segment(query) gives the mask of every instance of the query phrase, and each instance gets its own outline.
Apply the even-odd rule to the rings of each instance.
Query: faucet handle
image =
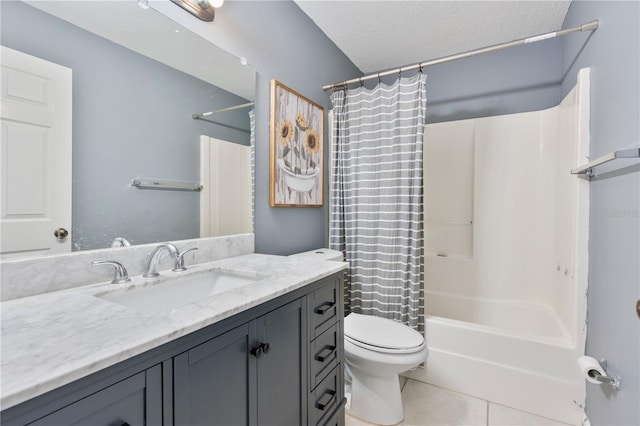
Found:
[[[103,265],[109,265],[113,266],[115,270],[114,273],[114,279],[110,282],[113,284],[118,284],[130,282],[132,280],[128,277],[128,273],[125,267],[120,263],[116,261],[97,260],[92,262],[92,266]]]
[[[184,255],[188,253],[199,249],[197,247],[193,247],[188,249],[187,249],[181,253],[179,253],[175,260],[175,266],[173,270],[172,268],[172,271],[176,272],[180,272],[188,269],[184,266]]]

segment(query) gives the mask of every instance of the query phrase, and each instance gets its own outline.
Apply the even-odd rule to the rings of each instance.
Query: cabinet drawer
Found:
[[[71,425],[92,425],[117,426],[129,424],[129,425],[145,425],[145,372],[137,374],[65,407],[30,424],[30,426]]]
[[[338,335],[338,324],[334,323],[329,329],[315,339],[311,344],[310,371],[311,375],[310,380],[310,389],[314,389],[319,382],[331,372],[338,362],[338,354],[341,347],[341,342]]]
[[[315,425],[324,424],[334,412],[341,401],[342,395],[340,387],[342,384],[342,378],[339,376],[342,370],[338,364],[331,372],[310,394],[309,415],[310,420],[309,425]]]
[[[312,340],[321,334],[335,323],[337,318],[339,298],[338,295],[338,288],[339,278],[336,278],[325,286],[312,293],[308,298],[311,328],[310,339]]]

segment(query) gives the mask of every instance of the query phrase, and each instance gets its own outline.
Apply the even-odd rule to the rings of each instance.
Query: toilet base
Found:
[[[386,376],[373,376],[364,374],[360,371],[355,376],[351,375],[351,394],[350,407],[346,410],[349,414],[371,423],[382,425],[393,425],[402,421],[404,417],[399,380],[398,375]]]

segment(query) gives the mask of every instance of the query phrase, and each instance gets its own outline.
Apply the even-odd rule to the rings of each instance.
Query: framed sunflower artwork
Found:
[[[270,207],[321,207],[323,203],[323,167],[324,111],[322,107],[276,80],[271,80],[270,187]]]

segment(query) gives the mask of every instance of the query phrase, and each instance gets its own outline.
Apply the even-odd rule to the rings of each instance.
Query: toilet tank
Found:
[[[320,260],[336,261],[343,262],[344,260],[342,252],[325,248],[318,249],[312,250],[291,255],[288,257],[297,257],[314,258]]]

